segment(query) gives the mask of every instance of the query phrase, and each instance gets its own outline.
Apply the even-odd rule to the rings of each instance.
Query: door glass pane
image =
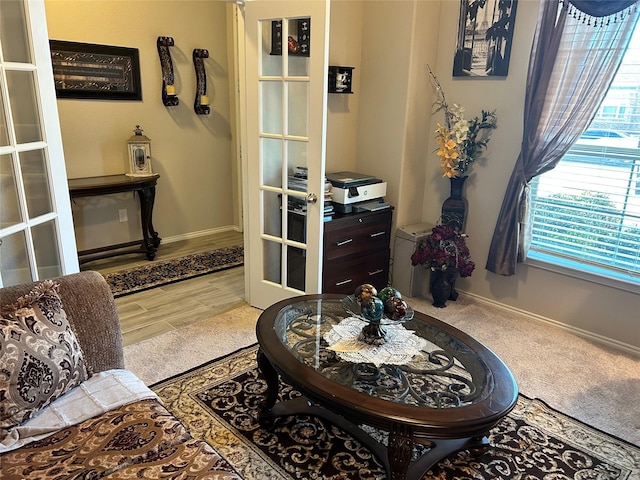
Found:
[[[288,60],[287,67],[289,76],[309,76],[310,33],[310,27],[311,23],[309,18],[300,18],[298,19],[290,19],[288,22],[288,36],[287,40],[288,50]]]
[[[281,283],[281,263],[282,257],[281,248],[281,244],[279,243],[266,240],[263,240],[263,279],[279,284]]]
[[[32,279],[27,255],[25,234],[23,230],[14,234],[4,237],[0,239],[0,270],[2,277],[2,286],[9,286],[32,281]]]
[[[287,248],[287,286],[293,288],[303,291],[305,290],[305,275],[306,251],[300,248],[289,246]]]
[[[34,72],[24,71],[6,71],[8,88],[11,93],[10,97],[11,110],[13,118],[16,135],[16,140],[18,144],[40,141],[42,140],[41,128],[34,77]]]
[[[28,217],[32,219],[36,217],[53,211],[51,201],[51,194],[49,190],[49,183],[44,154],[44,150],[25,151],[19,154],[20,162],[24,184],[28,213]]]
[[[27,63],[32,63],[26,27],[26,19],[22,0],[2,0],[0,3],[0,42],[4,57],[4,61],[8,62]]]
[[[283,134],[282,107],[282,81],[260,81],[261,91],[261,123],[260,127],[262,133]]]
[[[275,192],[263,191],[263,231],[265,234],[277,237],[281,237],[282,233],[281,201],[282,202],[281,194]]]
[[[56,223],[52,220],[32,228],[32,234],[39,279],[43,279],[50,278],[62,275],[62,269],[58,250],[54,247],[58,244],[55,224]]]
[[[308,142],[295,141],[287,141],[287,162],[289,175],[288,178],[288,188],[294,190],[305,192],[308,192],[307,183],[307,168],[308,146]]]
[[[287,82],[288,118],[287,132],[291,135],[307,137],[308,133],[309,90],[309,82]]]
[[[279,139],[265,138],[261,138],[261,145],[262,167],[262,184],[265,185],[280,188],[282,187],[283,141]]]
[[[21,222],[19,206],[18,195],[16,184],[14,171],[12,167],[11,155],[0,155],[0,203],[2,206],[0,209],[0,229]]]
[[[282,76],[282,57],[281,53],[282,41],[282,20],[264,20],[260,22],[262,37],[262,45],[260,51],[261,76]]]
[[[5,110],[5,105],[4,105],[2,89],[0,85],[0,146],[5,146],[9,145],[8,127]]]
[[[287,239],[290,240],[302,243],[306,243],[306,216],[304,212],[297,211],[289,208],[287,219],[288,231]],[[290,199],[291,202],[291,196]]]

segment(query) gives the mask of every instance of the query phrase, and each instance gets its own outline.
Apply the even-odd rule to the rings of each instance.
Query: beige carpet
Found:
[[[446,308],[440,309],[432,307],[429,299],[407,298],[408,303],[415,309],[436,317],[453,325],[478,339],[501,357],[514,373],[521,393],[531,398],[540,398],[559,411],[640,447],[640,359],[588,341],[558,328],[503,309],[481,303],[462,294],[456,302],[448,302]],[[194,325],[125,347],[125,365],[149,385],[215,358],[256,342],[254,325],[261,311],[246,305]]]

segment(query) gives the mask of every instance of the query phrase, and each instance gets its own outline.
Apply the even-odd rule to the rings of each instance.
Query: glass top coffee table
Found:
[[[420,312],[415,312],[411,320],[381,325],[389,340],[379,347],[351,340],[349,332],[360,322],[344,309],[344,295],[321,294],[299,296],[276,303],[260,314],[256,329],[259,345],[258,364],[268,386],[260,417],[261,421],[284,415],[307,414],[323,417],[353,435],[369,447],[385,468],[389,479],[419,479],[439,460],[459,450],[481,448],[488,445],[486,434],[516,405],[518,390],[514,377],[505,364],[489,349],[460,330]],[[280,377],[302,393],[302,397],[277,403]],[[360,428],[361,423],[389,432],[387,445],[379,443]],[[373,354],[355,361],[362,354]],[[362,348],[379,348],[362,352]]]

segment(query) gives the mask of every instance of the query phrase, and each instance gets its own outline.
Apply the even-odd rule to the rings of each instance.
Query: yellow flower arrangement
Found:
[[[435,103],[437,111],[443,110],[445,114],[445,124],[438,123],[435,131],[438,148],[436,152],[440,159],[443,176],[451,178],[462,176],[469,168],[471,164],[480,156],[482,149],[486,148],[491,131],[497,127],[495,111],[482,111],[481,117],[477,116],[468,121],[464,119],[464,109],[455,103],[452,108],[448,106],[443,90],[437,78],[428,65],[427,68],[436,85],[438,97]]]

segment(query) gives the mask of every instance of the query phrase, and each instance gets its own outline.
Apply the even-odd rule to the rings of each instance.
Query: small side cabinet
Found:
[[[323,275],[323,293],[336,293],[351,294],[359,284],[370,283],[378,289],[384,288],[387,284],[389,275],[390,245],[392,218],[392,208],[378,211],[339,215],[335,217],[324,225],[324,241],[323,250],[324,254]]]

